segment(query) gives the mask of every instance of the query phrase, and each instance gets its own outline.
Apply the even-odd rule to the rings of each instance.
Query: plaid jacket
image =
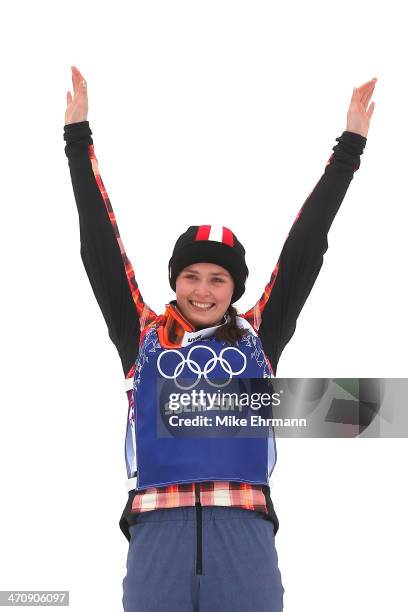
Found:
[[[81,248],[81,258],[94,293],[107,325],[110,337],[120,356],[126,384],[133,378],[139,347],[146,330],[158,320],[158,316],[144,301],[135,278],[134,270],[126,254],[119,232],[112,206],[100,174],[88,120],[64,126],[65,153],[68,159],[73,190],[79,217]],[[328,247],[327,234],[342,202],[355,172],[360,167],[360,158],[366,144],[366,137],[345,130],[337,141],[320,177],[297,214],[272,273],[255,305],[240,316],[246,318],[259,336],[275,377],[278,362],[283,350],[295,331],[297,319],[314,284],[323,262],[323,257]],[[199,485],[200,504],[237,507],[264,513],[274,522],[276,533],[278,522],[271,499],[269,487],[244,483],[220,482],[206,482]],[[128,527],[138,513],[155,509],[195,505],[196,499],[194,483],[130,492],[120,523],[123,533],[130,540]],[[131,390],[127,384],[129,408],[128,417],[132,419]]]

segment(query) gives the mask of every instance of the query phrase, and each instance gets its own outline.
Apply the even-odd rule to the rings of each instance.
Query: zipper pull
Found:
[[[195,491],[195,503],[196,505],[200,505],[201,504],[200,500],[199,483],[194,483]]]

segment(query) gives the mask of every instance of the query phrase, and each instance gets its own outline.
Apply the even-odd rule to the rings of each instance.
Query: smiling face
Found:
[[[224,268],[212,263],[194,263],[183,269],[177,277],[176,282],[176,293],[177,305],[185,317],[196,327],[208,327],[220,323],[231,302],[232,295],[234,290],[234,282],[230,273]]]

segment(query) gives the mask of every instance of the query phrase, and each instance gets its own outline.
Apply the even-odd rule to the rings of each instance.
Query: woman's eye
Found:
[[[191,274],[187,275],[186,275],[183,277],[189,280],[197,280],[197,278],[195,275]],[[217,283],[223,283],[224,281],[224,279],[220,278],[214,278],[213,281]]]

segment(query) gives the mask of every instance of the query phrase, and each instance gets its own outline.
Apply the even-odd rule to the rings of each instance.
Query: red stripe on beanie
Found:
[[[198,240],[208,240],[210,232],[211,226],[209,225],[203,225],[198,228],[195,238],[196,242]]]
[[[223,226],[223,233],[222,242],[232,247],[234,246],[234,240],[232,231],[230,229]]]

